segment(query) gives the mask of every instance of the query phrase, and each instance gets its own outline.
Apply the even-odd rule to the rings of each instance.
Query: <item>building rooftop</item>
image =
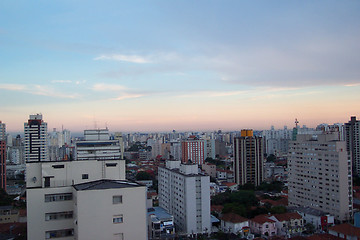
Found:
[[[347,236],[356,236],[359,240],[360,236],[360,228],[354,227],[354,226],[347,223],[343,223],[345,224],[341,224],[333,226],[328,229],[330,231],[334,231],[338,233],[341,233]]]
[[[150,215],[154,214],[160,221],[163,220],[167,220],[172,219],[173,216],[168,213],[164,208],[160,207],[154,207],[152,208],[148,208],[148,215]]]
[[[223,215],[220,219],[226,222],[239,223],[245,222],[249,220],[237,214],[233,213],[226,213],[228,214],[223,214]]]
[[[251,221],[261,224],[263,224],[267,222],[270,223],[275,223],[275,221],[271,219],[269,219],[267,215],[259,215],[251,219]]]
[[[293,219],[302,219],[301,215],[296,212],[287,212],[289,213],[278,214],[274,214],[274,217],[278,220],[282,222],[283,221],[289,221]]]
[[[319,210],[308,207],[290,207],[289,210],[293,210],[307,214],[309,214],[315,216],[324,216],[329,215],[324,212]]]
[[[186,174],[181,172],[179,168],[175,168],[171,169],[164,167],[158,167],[161,168],[166,169],[173,172],[180,174],[184,176],[191,177],[199,176],[204,177],[202,176],[209,177],[209,175],[205,174],[200,172],[196,174]]]
[[[73,186],[77,191],[92,190],[115,189],[116,188],[123,188],[142,187],[139,184],[126,181],[122,180],[115,180],[101,179],[103,180],[98,180],[84,183],[73,185]]]

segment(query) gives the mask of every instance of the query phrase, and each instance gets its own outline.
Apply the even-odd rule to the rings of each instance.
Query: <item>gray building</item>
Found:
[[[346,221],[352,219],[353,208],[352,185],[352,178],[351,171],[352,167],[351,160],[346,151],[346,143],[339,140],[338,132],[315,135],[298,135],[297,140],[290,143],[288,162],[288,170],[289,206],[298,206],[309,207],[326,212],[334,216],[338,221]]]
[[[254,136],[252,130],[241,130],[241,137],[236,137],[234,140],[234,168],[235,182],[240,185],[243,185],[247,183],[251,183],[256,186],[260,185],[264,178],[263,167],[264,162],[263,143],[263,138]]]
[[[197,164],[181,164],[180,161],[166,161],[166,167],[159,167],[158,170],[159,192],[159,206],[167,210],[170,214],[174,216],[174,222],[178,232],[185,234],[210,233],[211,229],[210,212],[210,177],[199,173]]]
[[[360,172],[360,121],[356,120],[356,116],[352,116],[350,121],[347,123],[345,123],[345,138],[347,150],[350,155],[351,155],[353,164],[353,173],[359,176]]]

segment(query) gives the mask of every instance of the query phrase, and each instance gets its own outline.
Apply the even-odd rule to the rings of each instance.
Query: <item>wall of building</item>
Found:
[[[125,239],[147,240],[146,206],[145,202],[146,196],[146,191],[145,187],[135,187],[133,188],[123,188],[99,190],[94,190],[76,191],[74,188],[75,203],[74,207],[76,216],[75,217],[77,224],[75,230],[75,235],[77,240],[100,239],[116,239],[116,234],[122,233]],[[113,204],[113,196],[118,196],[122,196],[123,203],[117,204]],[[116,217],[122,215],[123,219],[123,223],[113,223],[113,217]]]

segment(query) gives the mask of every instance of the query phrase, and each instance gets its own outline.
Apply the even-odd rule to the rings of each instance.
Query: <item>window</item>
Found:
[[[121,214],[122,215],[117,215],[113,216],[113,223],[123,223],[123,215]]]
[[[115,233],[114,236],[114,240],[124,240],[124,234],[122,233]]]
[[[116,195],[118,196],[113,196],[113,204],[118,204],[122,203],[122,195]]]
[[[46,213],[45,216],[45,221],[59,220],[66,219],[72,219],[73,217],[73,212],[71,211],[67,211],[69,212],[60,212]]]
[[[88,174],[82,174],[82,179],[88,179],[89,178]]]
[[[73,236],[74,234],[74,230],[72,229],[61,229],[63,230],[59,230],[47,231],[45,233],[45,239],[60,238],[64,237]]]
[[[72,193],[62,193],[58,194],[46,194],[45,197],[45,202],[50,202],[63,201],[72,200]]]
[[[106,163],[106,167],[116,167],[117,165],[117,163]]]
[[[64,165],[52,165],[53,168],[57,169],[64,168]]]

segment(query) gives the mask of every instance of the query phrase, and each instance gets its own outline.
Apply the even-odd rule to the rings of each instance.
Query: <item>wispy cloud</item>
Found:
[[[79,80],[75,81],[69,80],[52,80],[51,83],[67,84],[71,84],[73,83],[77,85],[83,84],[86,83],[86,80]]]
[[[136,94],[126,93],[122,95],[112,99],[110,100],[115,100],[119,101],[127,99],[138,98],[145,96],[144,94]]]
[[[0,89],[15,91],[22,91],[26,89],[26,85],[16,84],[0,84]]]
[[[0,89],[2,89],[12,91],[17,91],[35,95],[47,96],[51,97],[60,98],[68,98],[72,99],[80,97],[80,95],[76,94],[71,94],[63,93],[50,87],[41,85],[35,85],[15,84],[0,84]]]
[[[360,86],[360,83],[349,83],[351,84],[346,84],[343,86],[347,87],[351,87]]]
[[[112,84],[108,84],[101,83],[93,85],[92,90],[97,91],[122,91],[128,89],[124,86],[122,85]]]
[[[125,62],[138,63],[149,63],[151,62],[149,58],[143,56],[135,55],[129,55],[115,54],[112,54],[108,55],[102,55],[95,58],[92,60],[109,60]]]

